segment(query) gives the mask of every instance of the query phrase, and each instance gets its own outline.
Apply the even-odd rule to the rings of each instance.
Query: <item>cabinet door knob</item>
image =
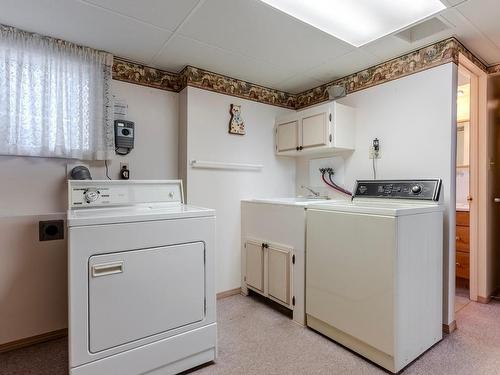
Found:
[[[461,266],[460,263],[456,262],[456,266],[459,267]]]
[[[460,239],[460,237],[458,236],[456,236],[456,241],[459,241]]]
[[[303,148],[303,146],[300,146],[299,149],[302,150]]]
[[[299,151],[299,146],[298,147],[297,145],[296,150]]]

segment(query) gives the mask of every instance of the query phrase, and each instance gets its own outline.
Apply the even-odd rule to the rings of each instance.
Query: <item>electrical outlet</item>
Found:
[[[369,159],[380,159],[381,157],[381,153],[380,149],[377,151],[376,152],[373,146],[370,146],[369,149]]]

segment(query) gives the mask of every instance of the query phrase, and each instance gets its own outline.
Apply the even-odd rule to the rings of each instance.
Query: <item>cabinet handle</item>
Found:
[[[302,150],[303,148],[303,146],[301,146],[300,145],[299,150]]]
[[[296,150],[299,151],[299,146],[298,147],[297,145]]]
[[[456,261],[456,265],[457,267],[461,267],[461,264],[457,262]]]
[[[266,242],[264,245],[264,248],[269,248],[269,246]]]
[[[456,241],[459,241],[461,238],[458,236],[456,236]]]

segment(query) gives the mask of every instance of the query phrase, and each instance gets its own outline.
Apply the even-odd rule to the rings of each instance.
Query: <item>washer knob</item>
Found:
[[[411,190],[414,194],[418,194],[422,191],[422,187],[419,185],[416,185],[412,186]]]

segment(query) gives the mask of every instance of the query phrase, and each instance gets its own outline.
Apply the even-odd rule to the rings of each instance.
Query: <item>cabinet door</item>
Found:
[[[254,242],[248,241],[246,244],[246,284],[260,291],[263,291],[263,278],[264,274],[263,270],[264,262],[264,253],[263,249],[261,245]]]
[[[272,247],[268,247],[268,295],[288,305],[290,304],[290,273],[291,269],[290,260],[290,250],[284,250]]]
[[[302,119],[301,133],[302,137],[302,144],[303,148],[316,147],[323,146],[327,145],[328,141],[327,112],[324,112],[306,117]]]
[[[298,121],[292,121],[284,123],[277,125],[276,144],[277,148],[277,152],[281,152],[293,150],[296,150],[298,143]]]

